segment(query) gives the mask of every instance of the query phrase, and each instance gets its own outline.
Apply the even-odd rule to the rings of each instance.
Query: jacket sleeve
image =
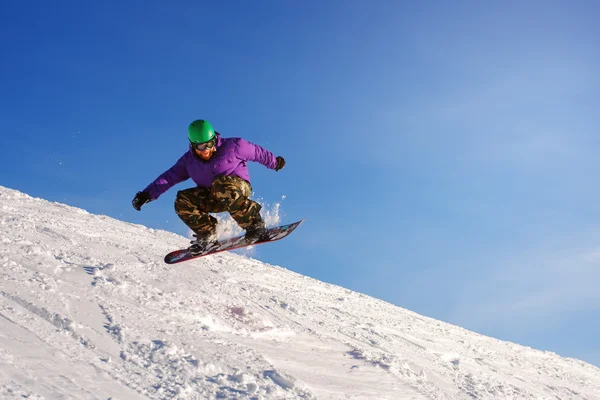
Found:
[[[186,166],[185,160],[186,154],[184,154],[173,166],[163,173],[144,189],[144,191],[148,192],[151,200],[155,200],[162,194],[175,185],[190,178]]]
[[[270,169],[275,169],[277,165],[277,161],[275,155],[269,151],[263,148],[244,139],[239,138],[237,139],[238,147],[238,154],[241,159],[249,161],[258,162],[266,167]]]

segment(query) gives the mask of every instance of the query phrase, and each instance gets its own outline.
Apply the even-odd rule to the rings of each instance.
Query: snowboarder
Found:
[[[250,241],[260,240],[266,231],[265,223],[260,213],[261,205],[248,198],[252,194],[247,161],[259,162],[271,170],[279,171],[286,165],[283,157],[276,157],[266,149],[240,138],[223,138],[206,120],[196,120],[189,125],[188,132],[190,148],[175,164],[157,178],[143,190],[137,193],[131,203],[138,212],[145,203],[155,200],[174,185],[191,178],[197,186],[189,189],[178,191],[175,202],[175,211],[181,219],[195,234],[196,239],[192,241],[191,252],[201,253],[216,243],[217,239],[216,232],[217,220],[208,213],[228,212],[241,228],[246,230],[246,238]]]

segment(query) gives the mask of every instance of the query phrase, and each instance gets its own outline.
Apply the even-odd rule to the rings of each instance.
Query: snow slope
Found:
[[[431,399],[600,399],[600,369],[584,362],[490,338],[422,316],[370,297],[235,254],[225,253],[170,267],[162,262],[165,253],[188,243],[186,238],[28,196],[0,186],[0,399]]]

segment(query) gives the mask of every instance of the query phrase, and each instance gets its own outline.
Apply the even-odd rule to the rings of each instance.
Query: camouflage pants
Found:
[[[208,213],[228,212],[241,228],[245,229],[254,222],[262,219],[260,213],[261,205],[249,199],[251,192],[251,186],[247,181],[235,176],[219,176],[213,182],[211,188],[197,187],[184,190],[178,192],[175,201],[175,211],[185,224],[196,233],[212,233],[216,231],[217,220]]]

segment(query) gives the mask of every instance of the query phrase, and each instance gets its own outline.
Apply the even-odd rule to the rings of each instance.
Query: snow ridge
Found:
[[[187,238],[89,213],[80,209],[35,198],[0,186],[0,398],[5,399],[346,399],[600,399],[600,369],[584,362],[486,337],[446,323],[427,318],[382,301],[236,254],[221,254],[170,267],[161,261],[166,252],[187,245]]]

